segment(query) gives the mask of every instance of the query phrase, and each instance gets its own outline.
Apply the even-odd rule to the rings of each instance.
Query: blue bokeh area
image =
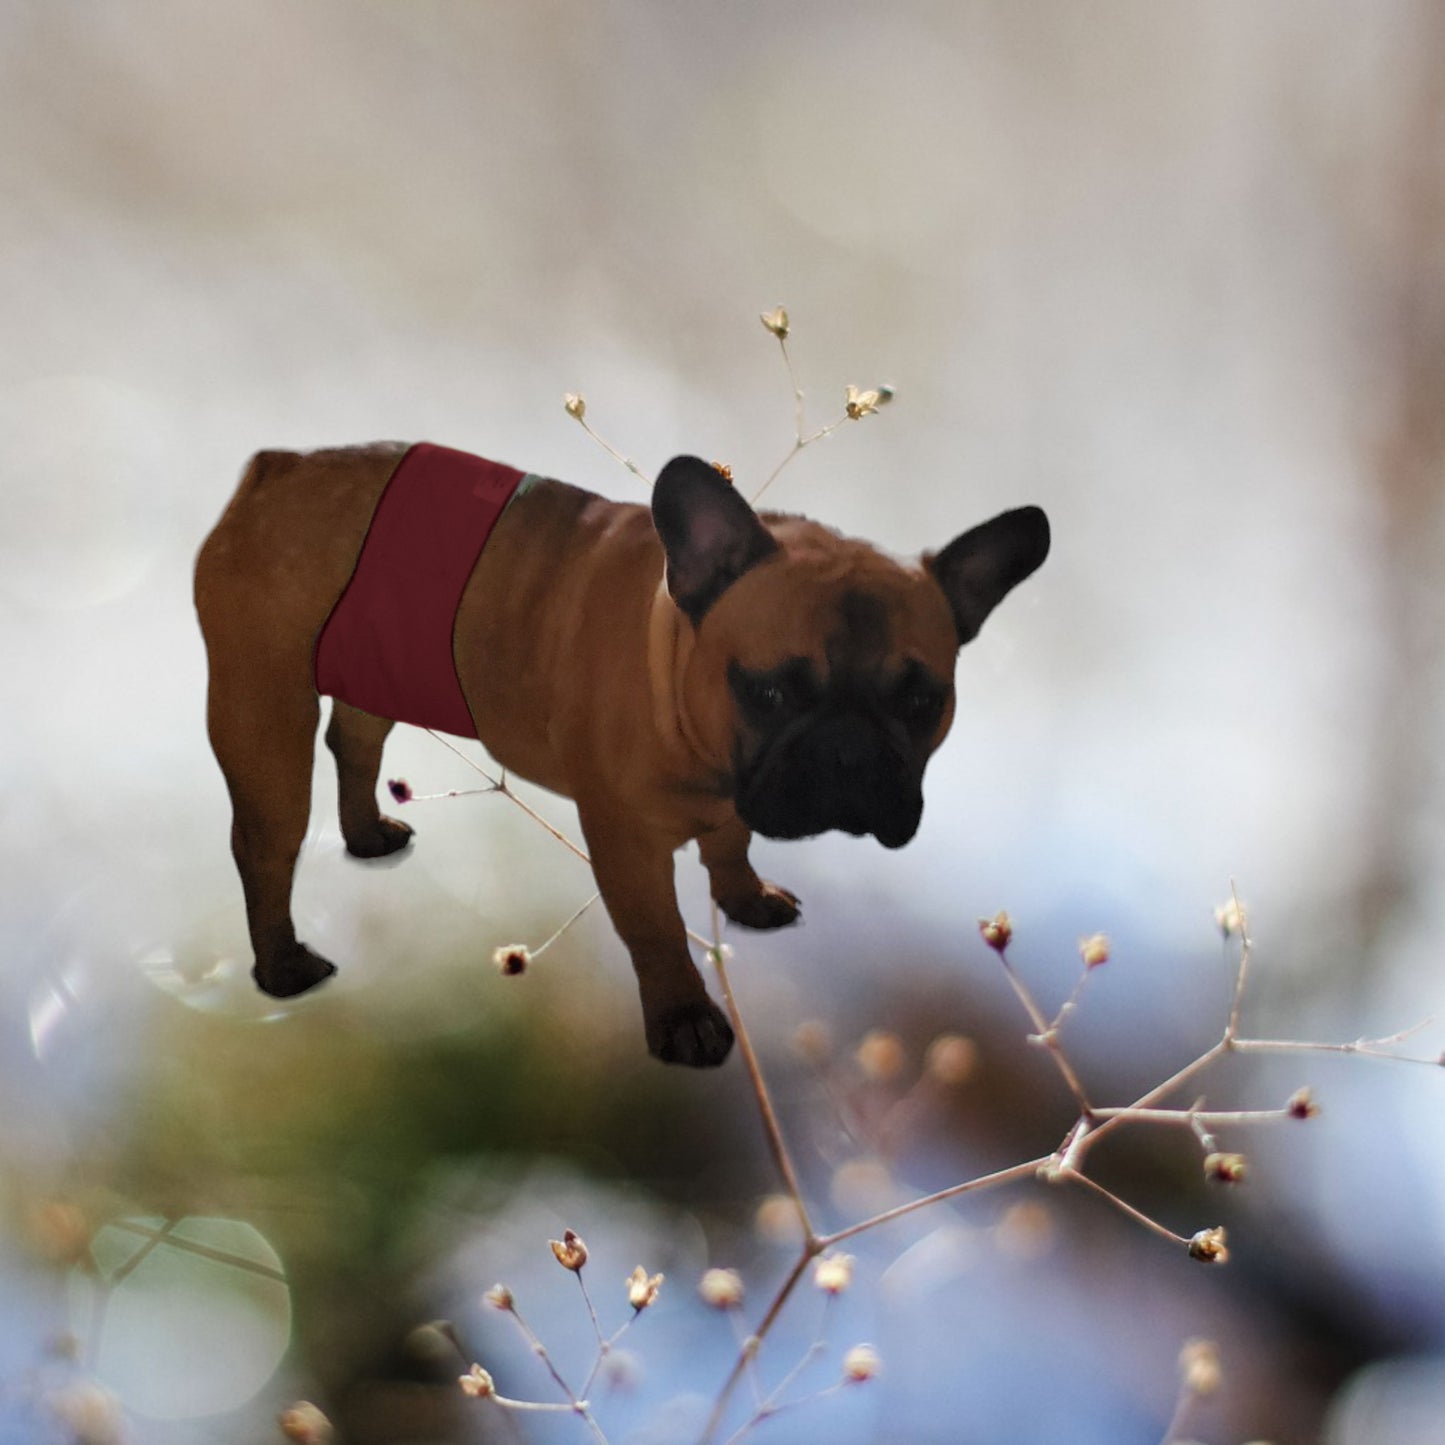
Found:
[[[595,891],[589,871],[455,753],[414,728],[391,735],[382,777],[408,781],[415,848],[376,867],[344,855],[330,758],[320,746],[294,908],[300,934],[342,967],[325,989],[283,1005],[255,991],[223,782],[205,740],[206,666],[189,592],[194,554],[256,449],[426,438],[635,502],[647,493],[563,408],[581,394],[589,426],[650,475],[677,452],[720,460],[750,494],[794,445],[794,386],[760,314],[783,302],[809,430],[843,419],[847,386],[897,394],[791,459],[767,499],[912,558],[1003,509],[1035,502],[1051,516],[1054,551],[960,655],[954,729],[928,770],[923,826],[904,850],[843,836],[754,845],[758,871],[803,897],[802,925],[770,935],[728,930],[729,971],[819,1234],[1057,1149],[1079,1111],[977,922],[1008,910],[1011,965],[1050,1021],[1081,979],[1080,940],[1108,936],[1059,1037],[1096,1105],[1134,1100],[1220,1039],[1241,951],[1215,916],[1238,892],[1254,939],[1242,1035],[1368,1046],[1226,1057],[1169,1102],[1272,1111],[1308,1087],[1317,1117],[1119,1128],[1087,1158],[1101,1192],[1023,1176],[846,1238],[852,1281],[830,1299],[805,1271],[714,1432],[767,1445],[990,1445],[1015,1442],[1416,1445],[1445,1419],[1445,1219],[1442,819],[1445,313],[1445,20],[1430,2],[1183,6],[763,5],[359,3],[57,6],[24,0],[0,10],[0,637],[0,1442],[33,1445],[255,1445],[332,1427],[335,1441],[669,1445],[699,1440],[733,1362],[798,1258],[797,1231],[740,1057],[709,1074],[667,1069],[646,1057],[629,961],[597,904],[515,978],[493,967],[496,950],[547,940]],[[588,1243],[584,1275],[605,1335],[629,1320],[628,1277],[666,1276],[588,1388],[597,1430],[568,1412],[502,1414],[457,1383],[475,1361],[515,1400],[566,1401],[526,1336],[485,1295],[500,1282],[573,1390],[592,1372],[598,1333],[549,1243],[571,1228]],[[689,846],[676,871],[689,924],[710,928],[706,878]],[[735,1318],[698,1296],[707,1269],[736,1269],[745,1295]],[[1167,1238],[1223,1225],[1230,1262],[1210,1269]],[[519,797],[575,837],[573,806],[518,782]],[[1242,1183],[1205,1180],[1204,1153],[1245,1155]],[[849,1350],[869,1344],[877,1376],[840,1387]]]

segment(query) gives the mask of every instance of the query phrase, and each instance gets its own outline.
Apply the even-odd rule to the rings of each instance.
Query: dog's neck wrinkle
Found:
[[[648,664],[654,726],[661,739],[679,741],[691,755],[691,760],[703,762],[725,781],[728,767],[710,756],[704,741],[695,728],[685,705],[685,675],[693,644],[693,628],[670,597],[664,576],[655,594],[649,624]]]

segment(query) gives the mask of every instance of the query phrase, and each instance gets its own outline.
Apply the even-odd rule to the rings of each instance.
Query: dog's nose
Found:
[[[878,742],[873,730],[861,718],[845,717],[834,726],[833,749],[838,766],[844,774],[855,775],[865,772],[877,760],[879,749]]]

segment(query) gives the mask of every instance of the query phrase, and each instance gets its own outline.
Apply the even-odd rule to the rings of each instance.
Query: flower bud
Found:
[[[467,1374],[460,1376],[458,1382],[464,1393],[472,1398],[486,1398],[496,1393],[493,1380],[489,1373],[478,1364],[474,1362]]]
[[[1294,1092],[1287,1101],[1285,1107],[1290,1117],[1298,1119],[1308,1119],[1316,1116],[1319,1112],[1319,1106],[1314,1102],[1311,1090],[1307,1087],[1302,1087]]]
[[[766,1197],[759,1203],[754,1220],[754,1226],[758,1234],[771,1243],[793,1246],[800,1242],[805,1234],[803,1222],[796,1202],[790,1195],[778,1193]]]
[[[1232,898],[1215,908],[1214,913],[1216,924],[1225,938],[1229,938],[1237,934],[1244,934],[1247,928],[1247,919],[1243,906],[1237,899]]]
[[[773,311],[761,313],[759,318],[765,328],[781,341],[787,338],[790,328],[790,321],[787,310],[780,304]]]
[[[403,779],[390,779],[387,784],[388,790],[393,800],[399,804],[404,804],[413,800],[413,792],[409,784]]]
[[[564,394],[564,408],[568,415],[579,421],[584,420],[586,409],[585,399],[579,394],[568,393]]]
[[[1086,969],[1092,969],[1108,962],[1110,957],[1110,943],[1108,937],[1100,932],[1080,941],[1079,950]]]
[[[627,1281],[629,1302],[637,1312],[650,1306],[656,1301],[664,1276],[660,1273],[649,1277],[644,1267],[638,1265]]]
[[[827,1062],[832,1052],[833,1045],[830,1031],[825,1023],[817,1019],[808,1019],[800,1023],[793,1032],[792,1046],[800,1056],[815,1067],[820,1066]]]
[[[856,386],[850,385],[846,388],[845,399],[845,409],[847,416],[851,419],[857,420],[866,415],[877,412],[881,396],[877,389],[859,390]]]
[[[1247,1162],[1244,1155],[1237,1153],[1210,1153],[1205,1157],[1203,1165],[1205,1178],[1224,1183],[1237,1183],[1243,1180],[1247,1173]]]
[[[1218,1226],[1199,1231],[1188,1241],[1188,1251],[1190,1258],[1203,1263],[1223,1265],[1228,1262],[1229,1253],[1226,1244],[1226,1231],[1224,1227]]]
[[[859,1043],[855,1056],[860,1069],[869,1079],[880,1082],[894,1078],[902,1071],[907,1061],[906,1050],[896,1034],[883,1030],[871,1030]]]
[[[830,1253],[818,1258],[814,1266],[814,1283],[817,1288],[832,1296],[840,1294],[848,1288],[852,1280],[854,1257],[848,1254]]]
[[[493,952],[492,961],[497,970],[505,976],[518,976],[525,972],[531,960],[530,950],[523,944],[510,944],[498,948]]]
[[[514,1307],[514,1296],[509,1287],[502,1283],[498,1283],[485,1292],[483,1297],[486,1303],[497,1309],[510,1312]]]
[[[588,1252],[584,1241],[572,1229],[566,1229],[562,1241],[549,1240],[550,1247],[559,1264],[573,1272],[579,1272],[587,1262]]]
[[[1215,1393],[1222,1381],[1222,1372],[1217,1347],[1213,1341],[1200,1338],[1186,1340],[1181,1350],[1178,1361],[1183,1384],[1190,1393],[1199,1396],[1205,1396]]]
[[[938,1084],[953,1087],[961,1086],[972,1078],[978,1068],[978,1050],[972,1039],[955,1033],[945,1033],[937,1036],[929,1045],[925,1057],[925,1073]]]
[[[1013,933],[1011,921],[1007,911],[1001,910],[991,919],[980,918],[978,922],[979,932],[986,944],[997,952],[1002,953],[1009,945]]]
[[[704,1273],[699,1285],[699,1293],[706,1304],[715,1309],[727,1311],[741,1306],[743,1299],[743,1285],[740,1275],[733,1269],[711,1268]]]
[[[867,1344],[858,1344],[851,1348],[844,1357],[843,1368],[845,1383],[864,1383],[876,1377],[881,1369],[881,1359],[874,1348]]]

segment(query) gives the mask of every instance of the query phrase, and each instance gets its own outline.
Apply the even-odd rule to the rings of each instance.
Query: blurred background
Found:
[[[355,1443],[584,1440],[579,1420],[503,1416],[454,1384],[473,1358],[514,1398],[556,1399],[545,1371],[481,1293],[501,1279],[575,1386],[592,1363],[591,1323],[546,1242],[576,1228],[605,1326],[628,1317],[623,1280],[638,1263],[668,1280],[592,1393],[613,1442],[692,1440],[737,1348],[729,1322],[695,1297],[705,1266],[740,1270],[751,1323],[793,1259],[741,1063],[701,1077],[647,1059],[627,959],[596,909],[518,979],[492,969],[496,946],[543,941],[592,891],[586,870],[498,797],[411,803],[418,842],[399,867],[356,866],[342,854],[324,765],[296,890],[299,931],[342,969],[317,996],[274,1007],[253,991],[224,788],[204,737],[204,669],[188,569],[251,451],[393,437],[435,440],[633,500],[643,492],[561,409],[574,390],[599,431],[651,473],[677,450],[727,461],[750,492],[792,444],[793,395],[760,311],[785,302],[812,427],[839,416],[845,385],[897,387],[895,404],[801,454],[768,496],[902,554],[936,546],[999,508],[1036,501],[1054,520],[1054,554],[960,657],[958,724],[930,771],[923,829],[901,853],[838,837],[758,848],[762,870],[804,896],[806,924],[781,936],[733,937],[735,975],[821,1227],[1053,1148],[1073,1115],[974,922],[1007,907],[1017,966],[1052,1011],[1075,982],[1080,935],[1111,936],[1066,1039],[1096,1098],[1124,1103],[1219,1037],[1232,974],[1212,913],[1236,884],[1257,938],[1247,1032],[1323,1040],[1385,1035],[1445,1008],[1441,476],[1445,420],[1445,11],[1428,0],[1250,3],[664,4],[641,0],[6,3],[0,10],[0,624],[2,628],[0,1440],[226,1445],[278,1439],[277,1413],[304,1396]],[[877,1347],[881,1376],[758,1426],[758,1441],[1158,1442],[1170,1421],[1184,1341],[1218,1339],[1224,1384],[1186,1422],[1192,1439],[1390,1445],[1445,1439],[1445,1080],[1427,1068],[1321,1054],[1226,1066],[1201,1085],[1212,1103],[1274,1105],[1307,1083],[1324,1109],[1314,1122],[1224,1133],[1253,1167],[1233,1191],[1207,1186],[1184,1134],[1138,1127],[1098,1154],[1100,1178],[1179,1233],[1226,1223],[1232,1262],[1206,1271],[1096,1198],[1027,1183],[855,1238],[855,1283],[829,1307],[805,1286],[759,1358],[766,1391],[822,1336],[794,1398],[831,1385],[852,1343]],[[467,765],[420,731],[398,729],[384,768],[423,794],[478,785]],[[706,927],[704,879],[690,851],[678,875],[694,926]],[[924,1052],[940,1032],[968,1038],[941,1079]],[[1434,1024],[1400,1047],[1430,1059],[1445,1043]],[[529,795],[563,829],[576,825],[567,803]]]

